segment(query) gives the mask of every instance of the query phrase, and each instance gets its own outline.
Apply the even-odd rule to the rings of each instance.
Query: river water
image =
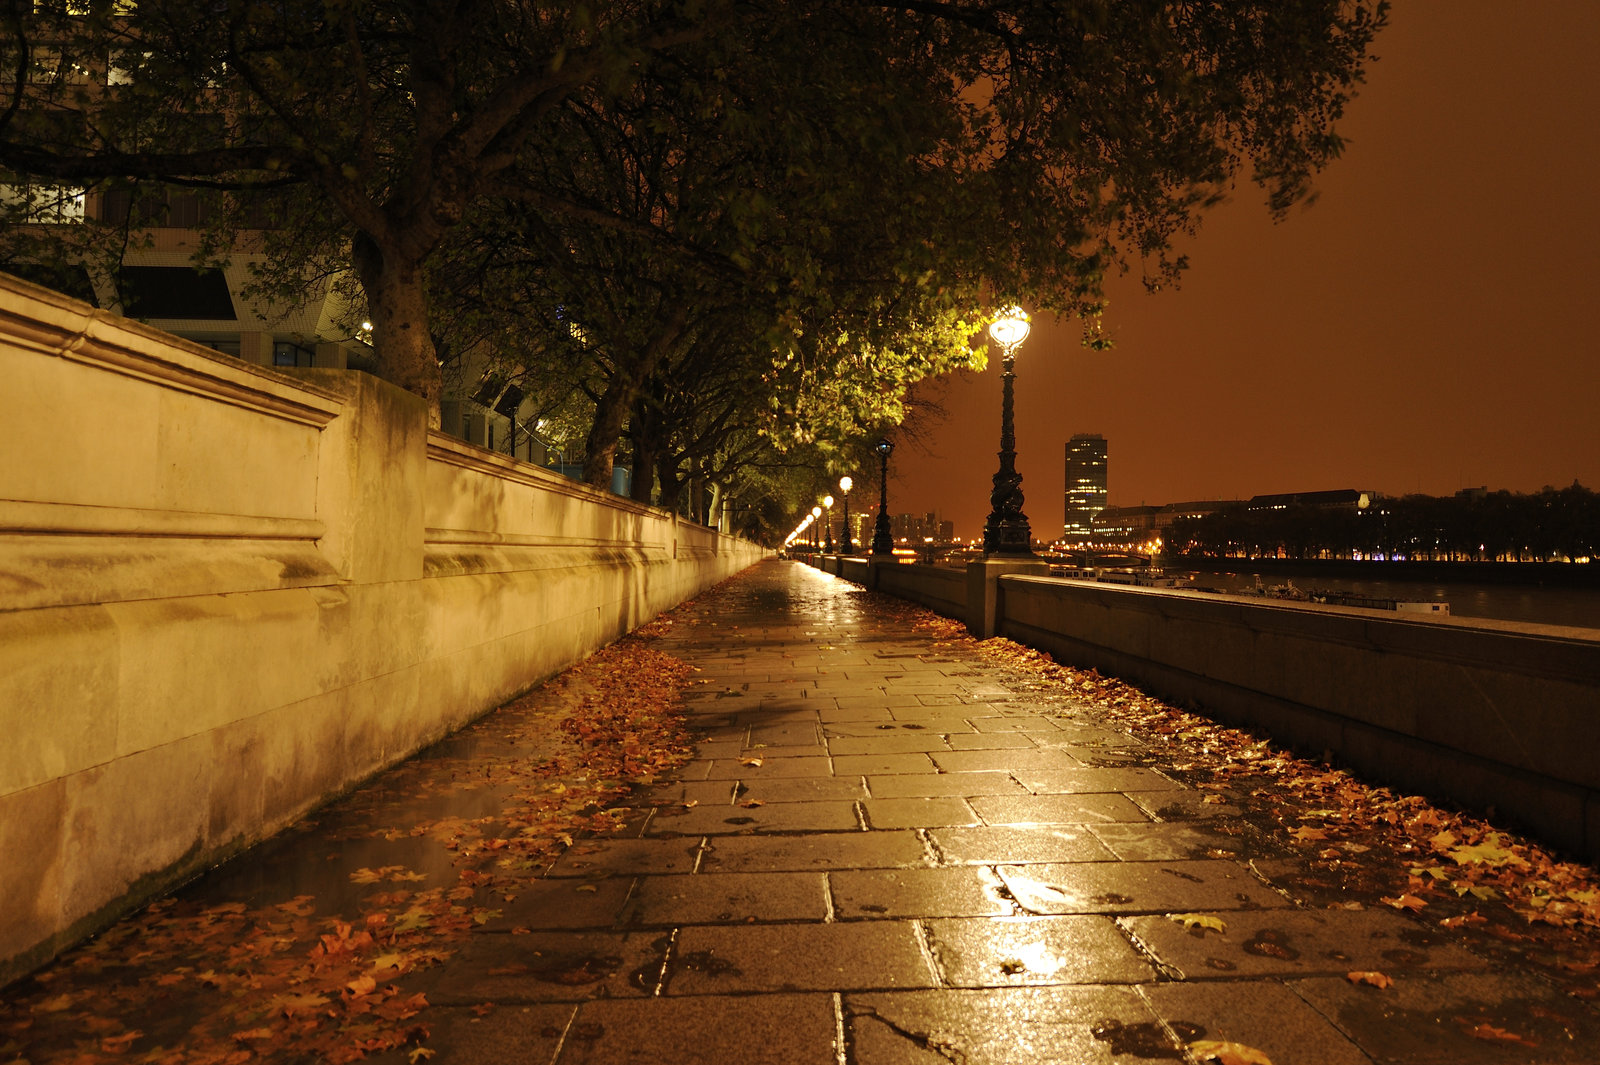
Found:
[[[1290,581],[1300,590],[1322,589],[1342,591],[1375,598],[1447,602],[1452,616],[1503,620],[1527,623],[1581,627],[1600,630],[1600,589],[1580,589],[1494,584],[1345,579],[1330,577],[1287,577],[1277,574],[1260,576],[1261,582],[1269,587]],[[1247,570],[1233,572],[1211,571],[1194,572],[1175,567],[1167,570],[1168,576],[1190,576],[1197,587],[1246,593],[1255,587],[1257,575]]]

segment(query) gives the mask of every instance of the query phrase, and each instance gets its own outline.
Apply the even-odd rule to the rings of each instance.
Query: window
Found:
[[[52,224],[83,222],[85,215],[85,194],[81,187],[30,183],[18,185],[0,185],[0,214],[19,223]]]
[[[313,352],[292,342],[282,341],[276,341],[273,347],[273,365],[287,367],[314,367]]]

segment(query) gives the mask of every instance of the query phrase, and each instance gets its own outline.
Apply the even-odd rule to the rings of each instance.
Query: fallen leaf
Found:
[[[1398,909],[1404,909],[1413,912],[1419,911],[1427,905],[1426,901],[1410,894],[1403,894],[1397,898],[1381,897],[1380,902]]]
[[[1467,925],[1487,923],[1487,918],[1474,911],[1473,913],[1442,919],[1439,923],[1442,927],[1453,930]]]
[[[1200,1040],[1186,1045],[1199,1061],[1215,1061],[1223,1065],[1272,1065],[1271,1061],[1265,1053],[1256,1048],[1234,1042],[1210,1040]]]
[[[1385,989],[1393,986],[1393,980],[1384,973],[1375,971],[1352,971],[1347,974],[1347,979],[1356,984],[1366,984],[1381,989]]]
[[[349,982],[344,986],[355,996],[367,995],[376,990],[377,982],[372,976],[364,976]]]
[[[1192,930],[1196,928],[1213,930],[1219,933],[1226,933],[1226,925],[1223,919],[1215,915],[1195,913],[1168,914],[1169,920],[1182,924],[1186,930]]]
[[[271,1029],[262,1027],[232,1032],[231,1039],[240,1042],[247,1042],[271,1039],[275,1035]]]
[[[586,884],[575,887],[575,892],[596,893],[598,890],[597,886],[592,884]]]
[[[1225,804],[1226,800],[1223,796],[1214,794],[1207,794],[1202,799],[1202,804]]]
[[[144,1036],[143,1031],[134,1029],[112,1036],[101,1038],[100,1047],[103,1052],[110,1054],[124,1054],[133,1042]]]
[[[421,1047],[417,1047],[410,1051],[408,1058],[409,1065],[415,1065],[420,1061],[433,1058],[437,1052],[432,1049]]]
[[[695,799],[690,799],[683,802],[682,805],[684,809],[691,809],[699,805],[699,800]]]
[[[750,799],[739,803],[740,807],[749,809],[761,807],[765,805],[763,800]]]
[[[1467,1030],[1467,1034],[1479,1039],[1487,1041],[1512,1042],[1531,1047],[1536,1047],[1539,1043],[1520,1035],[1487,1023],[1481,1023]]]
[[[1303,842],[1326,840],[1328,837],[1326,831],[1322,829],[1302,826],[1288,833],[1298,841]]]
[[[762,757],[747,757],[740,760],[741,765],[753,767],[760,767],[763,763]]]

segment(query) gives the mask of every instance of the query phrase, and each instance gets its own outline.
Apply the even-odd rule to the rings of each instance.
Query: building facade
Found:
[[[1093,532],[1094,519],[1107,505],[1108,479],[1108,443],[1104,436],[1097,434],[1076,434],[1066,444],[1064,540],[1071,542],[1086,542]]]

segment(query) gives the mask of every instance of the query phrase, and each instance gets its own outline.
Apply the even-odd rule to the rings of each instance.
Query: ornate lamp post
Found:
[[[1013,306],[1000,312],[989,327],[990,336],[1003,350],[1003,402],[999,470],[994,476],[991,497],[992,510],[987,519],[984,532],[984,555],[1032,557],[1029,521],[1022,510],[1024,497],[1020,487],[1022,478],[1015,468],[1015,445],[1013,411],[1014,354],[1029,332],[1029,316],[1019,307]]]
[[[827,514],[825,526],[825,553],[833,554],[834,547],[831,522],[831,508],[834,502],[834,498],[831,494],[824,497],[823,504]]]
[[[853,486],[853,479],[847,475],[840,478],[839,487],[841,492],[843,509],[843,524],[840,547],[841,554],[850,555],[854,549],[849,519],[848,502],[848,494]]]
[[[872,555],[893,556],[893,539],[887,509],[887,463],[895,445],[886,438],[882,438],[874,445],[873,449],[880,459],[880,505],[875,524],[871,551]]]
[[[822,514],[822,508],[819,506],[814,506],[810,513],[810,518],[812,527],[811,534],[811,542],[813,549],[820,547],[816,534],[815,524]]]

